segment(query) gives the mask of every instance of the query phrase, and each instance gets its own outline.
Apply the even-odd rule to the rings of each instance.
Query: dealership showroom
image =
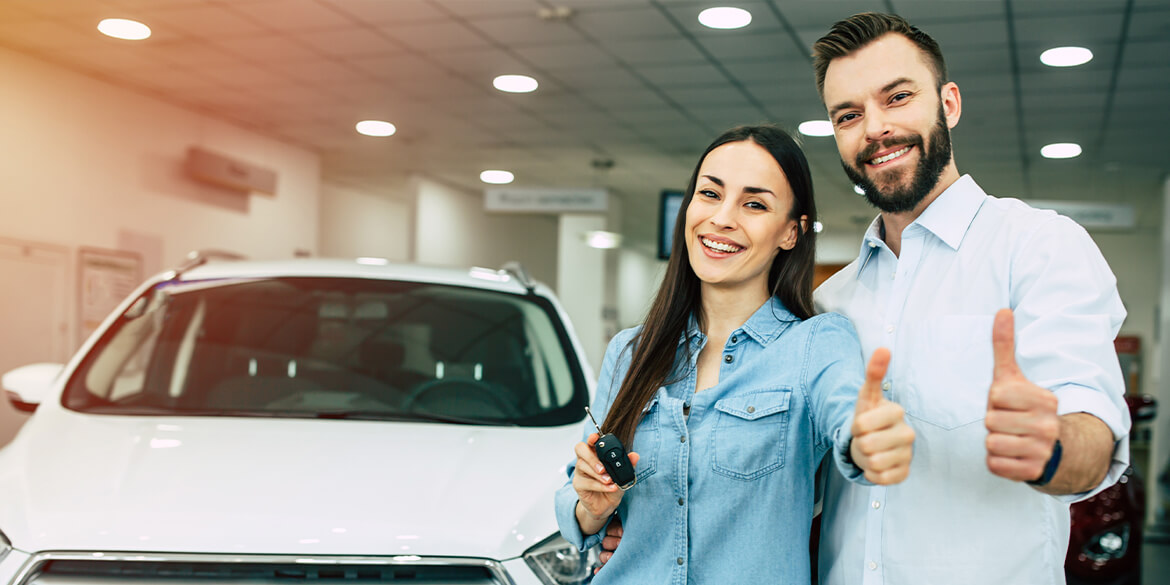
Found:
[[[1170,584],[1170,342],[1170,0],[0,0],[0,460],[0,585],[402,582],[436,584],[564,585],[589,583]],[[862,13],[895,14],[928,37],[885,31],[817,61],[813,46],[839,22]],[[899,209],[878,188],[895,180],[911,202]],[[795,174],[803,151],[815,200]],[[748,124],[757,137],[714,140]],[[945,70],[921,48],[936,40]],[[643,323],[656,337],[621,333]]]

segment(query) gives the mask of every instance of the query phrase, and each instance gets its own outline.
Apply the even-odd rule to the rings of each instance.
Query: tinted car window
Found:
[[[411,419],[543,426],[576,423],[587,400],[583,378],[553,306],[541,297],[434,284],[346,278],[275,278],[160,283],[136,301],[100,339],[68,384],[63,400],[67,408],[94,413]]]

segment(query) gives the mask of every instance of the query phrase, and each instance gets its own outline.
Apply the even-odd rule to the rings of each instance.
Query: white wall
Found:
[[[386,189],[376,194],[361,190],[338,185],[324,184],[321,190],[320,221],[320,256],[350,258],[363,257],[380,257],[396,262],[411,262],[414,257],[415,194],[404,181],[400,184],[387,185]]]
[[[193,248],[227,249],[254,258],[292,257],[296,250],[316,251],[319,160],[316,154],[1,48],[4,91],[0,91],[0,111],[4,112],[4,130],[0,134],[0,201],[5,211],[0,217],[0,236],[74,246],[139,247],[148,261],[148,273],[177,263]],[[276,196],[243,195],[203,185],[185,177],[181,166],[189,145],[197,145],[272,169],[279,175]]]
[[[415,177],[413,181],[417,198],[415,233],[415,261],[421,264],[458,267],[477,266],[496,268],[509,261],[520,261],[534,278],[552,287],[556,286],[558,224],[556,216],[531,214],[501,214],[484,212],[483,191],[469,191],[450,186],[423,177]]]

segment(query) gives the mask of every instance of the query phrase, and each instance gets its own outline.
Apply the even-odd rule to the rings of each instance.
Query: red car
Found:
[[[1141,555],[1145,505],[1144,479],[1130,467],[1116,484],[1092,497],[1071,506],[1071,526],[1070,541],[1065,564],[1068,585],[1141,585]],[[1153,419],[1156,413],[1156,402],[1151,396],[1126,396],[1133,424]]]

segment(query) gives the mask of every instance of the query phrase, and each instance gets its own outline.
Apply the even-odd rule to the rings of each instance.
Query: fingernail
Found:
[[[611,483],[612,481],[611,477],[607,475],[603,475],[603,480],[607,483]]]
[[[599,464],[596,467],[596,471],[599,473],[603,473],[605,470],[603,465]]]

